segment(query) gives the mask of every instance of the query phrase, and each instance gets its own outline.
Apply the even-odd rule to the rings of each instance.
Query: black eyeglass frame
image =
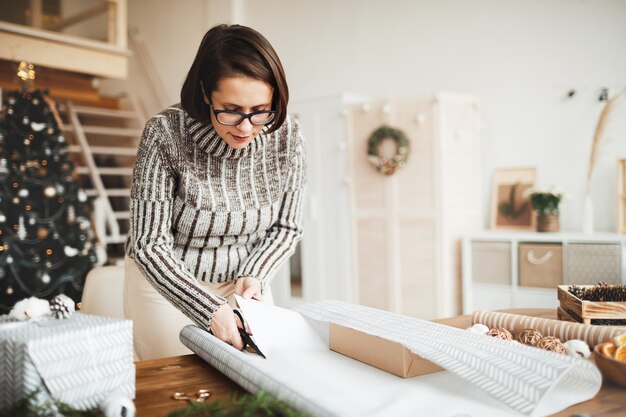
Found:
[[[225,126],[237,126],[242,123],[247,118],[253,126],[264,126],[270,124],[274,118],[277,113],[277,110],[263,110],[250,113],[245,113],[236,111],[228,110],[216,110],[213,106],[211,101],[209,99],[209,105],[218,123]],[[222,113],[237,115],[241,117],[241,118],[237,123],[229,124],[224,123],[220,121],[218,115]],[[252,117],[259,114],[264,114],[266,113],[272,115],[269,121],[260,124],[252,122]]]

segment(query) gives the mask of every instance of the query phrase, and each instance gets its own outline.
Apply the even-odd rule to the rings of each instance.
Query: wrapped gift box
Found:
[[[7,316],[0,316],[0,411],[11,407],[36,392],[39,401],[50,397],[82,410],[95,408],[114,391],[133,399],[135,392],[135,372],[132,343],[132,321],[76,313],[65,319],[48,318],[24,321],[15,321]]]

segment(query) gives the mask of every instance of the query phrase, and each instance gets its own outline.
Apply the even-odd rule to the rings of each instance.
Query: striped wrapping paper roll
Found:
[[[442,416],[465,415],[499,417],[506,415],[546,416],[593,397],[601,387],[601,375],[597,368],[589,361],[488,337],[464,330],[367,307],[329,300],[299,305],[292,310],[303,316],[312,327],[319,330],[323,343],[317,348],[304,347],[290,348],[293,343],[290,337],[285,338],[289,343],[264,349],[267,359],[237,350],[194,326],[186,326],[181,333],[181,341],[208,362],[244,388],[253,392],[261,389],[314,416],[368,417],[386,417],[392,415],[438,415]],[[331,351],[327,348],[329,322],[401,344],[414,353],[448,371],[407,379],[399,378]],[[245,316],[253,317],[257,314],[265,320],[271,319],[271,329],[284,322],[288,312],[275,306],[251,303],[241,306]],[[297,334],[302,329],[280,326],[282,330],[276,334]],[[250,324],[257,338],[263,333]]]
[[[505,328],[511,332],[515,338],[516,336],[525,329],[534,329],[539,331],[543,336],[555,336],[564,342],[570,340],[576,339],[585,341],[592,348],[596,345],[610,340],[616,336],[626,332],[626,327],[589,325],[535,317],[490,311],[477,311],[472,314],[471,319],[472,325],[478,323],[483,324],[490,328]]]

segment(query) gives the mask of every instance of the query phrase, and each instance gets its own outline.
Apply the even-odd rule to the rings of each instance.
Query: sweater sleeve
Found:
[[[133,180],[131,190],[130,215],[130,238],[127,244],[132,246],[127,249],[144,275],[155,289],[177,308],[202,328],[208,329],[213,315],[226,300],[199,285],[196,279],[186,268],[183,262],[174,255],[173,248],[172,219],[173,201],[176,189],[176,173],[168,162],[162,145],[167,138],[167,133],[158,119],[153,119],[147,123],[142,136],[133,172]]]
[[[287,180],[280,207],[277,220],[272,224],[264,238],[257,242],[250,254],[238,272],[238,277],[250,276],[259,279],[262,285],[262,293],[266,290],[274,273],[294,252],[297,244],[302,239],[302,222],[304,191],[306,180],[306,157],[305,142],[298,121],[288,121],[288,140],[295,145],[291,155]]]

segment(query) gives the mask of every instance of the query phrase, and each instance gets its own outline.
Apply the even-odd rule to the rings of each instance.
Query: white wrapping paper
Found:
[[[549,415],[576,403],[592,398],[601,387],[601,376],[596,367],[590,362],[480,335],[454,328],[361,306],[332,301],[302,305],[291,311],[252,301],[245,301],[240,304],[259,346],[269,359],[245,352],[240,352],[194,326],[188,326],[180,333],[183,343],[249,392],[265,390],[314,416],[381,416],[404,415],[469,416]],[[327,330],[329,321],[401,343],[415,353],[443,367],[449,371],[408,379],[403,379],[328,350]],[[309,322],[293,320],[294,311],[307,318]],[[293,341],[307,341],[303,346]],[[273,333],[273,337],[264,336]]]

